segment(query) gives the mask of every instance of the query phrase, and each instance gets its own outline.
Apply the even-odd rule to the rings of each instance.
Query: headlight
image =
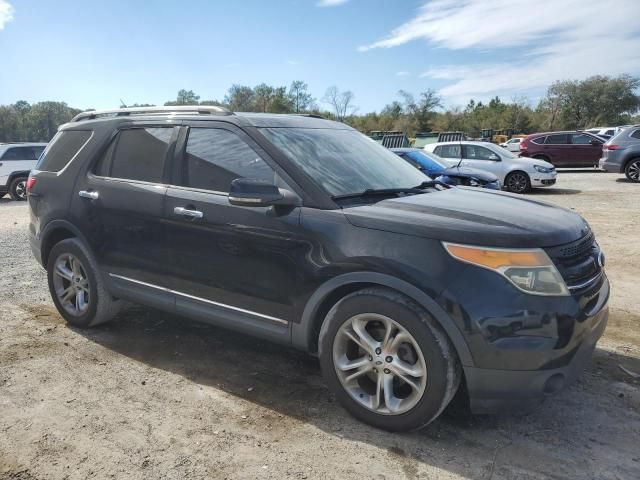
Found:
[[[552,169],[550,168],[534,165],[534,168],[537,172],[542,173],[551,173]]]
[[[546,253],[541,249],[502,249],[455,244],[443,242],[445,248],[451,256],[461,261],[468,263],[493,271],[501,275],[511,282],[514,286],[524,292],[536,295],[569,296],[569,291],[562,277]]]

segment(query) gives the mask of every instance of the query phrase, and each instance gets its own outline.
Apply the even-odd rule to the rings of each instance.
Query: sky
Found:
[[[185,0],[177,1],[161,0],[0,0],[0,102],[59,100],[77,108],[115,108],[122,102],[160,104],[175,98],[178,89],[194,90],[203,100],[222,99],[231,84],[288,86],[294,80],[304,80],[319,102],[328,86],[354,91],[359,114],[382,108],[397,98],[400,88],[415,94],[430,88],[439,91],[447,107],[464,105],[472,98],[482,101],[497,95],[506,101],[524,98],[535,104],[554,80],[582,79],[592,75],[640,74],[640,0]]]

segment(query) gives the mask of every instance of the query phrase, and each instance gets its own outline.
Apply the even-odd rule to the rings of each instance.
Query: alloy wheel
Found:
[[[637,161],[632,162],[627,169],[627,174],[629,178],[633,181],[640,181],[640,160],[635,160]]]
[[[525,174],[519,173],[514,173],[509,176],[507,183],[508,189],[512,192],[518,193],[522,193],[526,190],[527,186],[527,178]]]
[[[26,180],[22,180],[16,184],[15,191],[16,196],[21,199],[21,200],[26,198]]]
[[[88,276],[84,267],[78,258],[73,255],[68,253],[64,253],[57,258],[54,266],[53,279],[53,283],[57,298],[63,308],[70,314],[76,316],[80,316],[86,312],[89,306],[90,292]]]
[[[417,404],[424,394],[427,383],[427,366],[420,347],[411,333],[397,322],[383,315],[371,313],[363,313],[350,318],[339,328],[333,343],[333,363],[339,380],[342,386],[354,400],[367,409],[383,415],[397,415],[407,412]]]

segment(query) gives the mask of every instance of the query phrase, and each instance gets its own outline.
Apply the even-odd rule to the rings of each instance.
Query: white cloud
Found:
[[[340,5],[345,4],[345,3],[350,0],[320,0],[317,4],[317,6],[322,7],[331,7]]]
[[[410,72],[404,71],[398,71],[396,74],[396,76],[402,77],[411,75],[410,74]]]
[[[4,29],[5,25],[13,19],[13,8],[9,2],[5,0],[0,0],[0,30]]]
[[[526,90],[546,87],[555,80],[568,78],[577,79],[596,74],[616,75],[621,73],[640,74],[640,56],[637,52],[640,41],[640,29],[635,22],[628,20],[640,17],[640,0],[610,0],[603,11],[603,3],[579,0],[434,0],[421,7],[414,18],[392,31],[386,38],[359,48],[360,51],[396,47],[415,40],[425,40],[433,47],[457,51],[467,51],[479,57],[478,53],[490,53],[494,60],[490,63],[441,65],[433,65],[420,76],[450,81],[440,92],[446,97],[468,98],[472,96],[508,95]],[[518,53],[507,52],[505,48],[515,48]]]

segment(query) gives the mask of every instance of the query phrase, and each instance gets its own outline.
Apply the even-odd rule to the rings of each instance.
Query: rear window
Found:
[[[76,155],[87,142],[92,135],[92,131],[84,131],[69,130],[59,132],[48,145],[38,163],[36,169],[46,171],[57,172],[63,169]]]
[[[118,136],[112,161],[110,177],[156,183],[162,182],[164,162],[173,131],[173,127],[161,127],[159,128],[138,128],[121,131]]]
[[[545,144],[567,144],[567,135],[563,134],[557,134],[555,135],[549,135],[546,139]]]
[[[436,147],[435,153],[441,157],[446,158],[461,158],[461,148],[460,144],[455,144],[453,145],[444,145]]]

